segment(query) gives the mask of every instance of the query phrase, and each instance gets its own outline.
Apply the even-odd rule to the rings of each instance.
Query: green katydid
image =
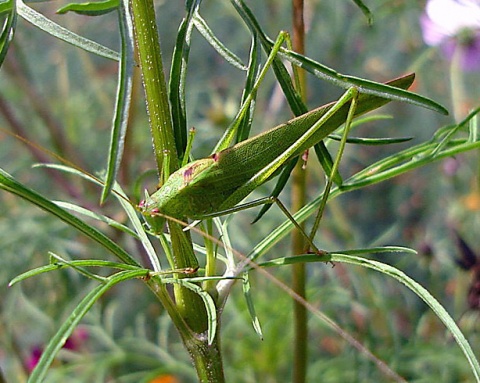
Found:
[[[238,204],[256,188],[276,175],[286,162],[324,139],[346,121],[350,108],[350,102],[353,98],[357,99],[354,117],[375,109],[391,101],[374,95],[358,94],[357,88],[350,88],[339,100],[313,110],[276,127],[221,151],[217,152],[206,158],[196,160],[179,169],[170,176],[160,189],[140,203],[139,208],[145,216],[172,217],[178,219],[188,218],[198,220],[227,214],[241,209]],[[407,90],[415,76],[411,74],[386,83],[389,85]]]

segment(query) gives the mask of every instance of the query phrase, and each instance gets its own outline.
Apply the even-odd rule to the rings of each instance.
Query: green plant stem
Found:
[[[168,98],[168,92],[165,80],[159,39],[155,17],[155,13],[153,1],[149,0],[133,0],[131,2],[135,28],[136,40],[145,93],[148,114],[158,172],[161,174],[163,169],[164,153],[168,151],[170,158],[170,173],[174,172],[178,167],[178,161],[174,138],[172,122]]]
[[[180,166],[174,140],[173,126],[171,116],[167,88],[164,76],[161,52],[153,2],[152,0],[133,0],[131,1],[140,66],[144,85],[147,108],[149,117],[157,168],[160,175],[160,182],[164,181],[165,173],[171,174]],[[186,347],[193,361],[200,381],[205,382],[224,382],[222,362],[217,335],[210,346],[207,339],[208,319],[206,310],[200,296],[185,287],[175,284],[174,289],[175,302],[171,301],[162,287],[150,286],[167,310],[179,332]],[[173,260],[175,268],[198,268],[198,262],[194,254],[192,242],[189,234],[183,231],[183,227],[174,222],[169,222],[173,254]],[[168,169],[164,173],[165,152],[169,156]],[[182,274],[177,276],[182,279]]]
[[[192,331],[191,326],[187,323],[186,319],[178,309],[178,306],[170,298],[164,284],[158,283],[153,277],[147,284],[161,302],[169,314],[180,334],[183,342],[191,358],[196,370],[200,383],[221,383],[225,382],[223,370],[223,365],[218,334],[215,338],[213,343],[209,345],[206,339],[205,333],[202,334]],[[205,311],[203,308],[199,311]]]
[[[293,373],[292,382],[297,383],[303,383],[306,381],[308,332],[307,321],[307,308],[297,300],[293,300],[294,318],[294,330]],[[301,54],[305,54],[305,31],[303,15],[304,9],[303,0],[292,0],[293,32],[293,50]],[[305,205],[306,199],[306,174],[303,166],[303,161],[299,160],[291,176],[293,180],[292,189],[292,211],[295,212],[301,209]],[[306,299],[306,272],[304,263],[299,263],[292,266],[292,290],[301,297]],[[300,254],[304,252],[306,246],[304,236],[297,230],[292,231],[292,248],[293,254]],[[300,69],[298,73],[299,90],[301,93],[303,100],[305,100],[306,89],[305,72]]]
[[[223,367],[219,344],[219,337],[217,336],[214,342],[210,345],[207,344],[204,339],[202,339],[191,337],[188,339],[183,339],[188,351],[189,352],[195,366],[200,383],[224,383],[225,379],[223,373]]]

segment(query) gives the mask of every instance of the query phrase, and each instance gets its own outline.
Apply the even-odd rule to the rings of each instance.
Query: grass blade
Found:
[[[242,104],[246,101],[250,94],[254,89],[256,80],[261,68],[259,61],[260,47],[258,39],[254,36],[253,36],[250,50],[248,67],[245,85],[242,94]],[[248,109],[239,124],[237,132],[237,136],[235,143],[245,140],[249,137],[252,125],[256,102],[256,97],[252,97],[252,100]]]
[[[128,265],[123,263],[100,260],[73,260],[68,262],[57,262],[47,265],[41,266],[25,272],[19,275],[14,278],[9,282],[8,286],[11,287],[20,282],[27,279],[47,272],[59,270],[64,269],[70,267],[105,267],[117,269],[122,270],[138,270],[137,266]],[[145,274],[149,271],[145,268]]]
[[[128,227],[111,218],[106,216],[84,208],[80,206],[66,202],[60,201],[52,201],[57,205],[62,208],[76,212],[90,218],[92,218],[105,223],[112,227],[125,233],[137,239],[139,239],[138,235],[132,230]]]
[[[368,25],[370,25],[370,27],[373,23],[373,15],[370,10],[364,3],[362,0],[353,0],[354,2],[360,9],[367,19]]]
[[[386,145],[400,143],[407,142],[413,139],[414,137],[382,138],[374,138],[352,137],[348,137],[346,142],[350,144],[354,144],[374,146],[379,145]],[[342,136],[335,134],[330,134],[329,138],[336,141],[340,141]]]

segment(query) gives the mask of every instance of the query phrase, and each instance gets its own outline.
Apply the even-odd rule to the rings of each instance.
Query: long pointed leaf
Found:
[[[354,2],[360,9],[363,13],[367,19],[368,24],[371,25],[373,24],[373,15],[370,10],[364,3],[362,0],[353,0]]]
[[[122,0],[118,12],[121,41],[121,57],[119,65],[119,69],[115,111],[114,116],[111,133],[107,171],[105,182],[102,193],[101,200],[101,204],[105,201],[113,187],[121,161],[127,129],[130,104],[133,86],[134,50],[134,39],[133,24],[128,1]]]
[[[36,192],[26,187],[14,179],[11,175],[0,169],[0,188],[18,196],[28,201],[55,216],[66,223],[75,228],[110,251],[125,263],[132,265],[139,266],[137,262],[122,248],[105,235],[95,228],[87,224],[49,200]]]
[[[67,268],[72,266],[79,267],[105,267],[117,269],[122,270],[140,270],[137,266],[128,265],[123,263],[109,261],[99,260],[73,260],[67,263],[61,262],[57,262],[52,264],[41,266],[18,275],[9,282],[8,286],[11,287],[20,282],[32,277],[37,276],[41,274],[49,272]],[[145,269],[145,274],[150,270]]]
[[[333,69],[328,67],[302,55],[287,49],[282,48],[278,54],[293,64],[303,68],[317,77],[330,82],[333,84],[346,89],[353,86],[357,87],[360,93],[375,95],[384,98],[411,103],[420,106],[431,109],[443,114],[448,114],[448,111],[442,106],[432,100],[414,93],[379,83],[339,73]],[[264,33],[254,15],[242,0],[231,0],[235,8],[251,30],[258,34],[266,51],[269,52],[274,42]]]
[[[187,125],[185,95],[185,83],[189,57],[191,33],[194,25],[193,21],[194,15],[200,6],[201,0],[190,1],[185,18],[183,19],[178,31],[172,61],[170,74],[169,93],[170,102],[175,139],[175,144],[179,158],[183,157],[187,144]]]
[[[93,41],[78,35],[61,26],[29,7],[21,0],[16,0],[17,11],[19,15],[32,24],[53,36],[68,43],[87,51],[112,60],[118,61],[120,58],[118,53],[104,46]]]
[[[330,195],[330,200],[345,192],[355,190],[384,181],[417,168],[431,163],[437,160],[480,148],[480,141],[472,142],[463,140],[453,143],[433,158],[430,156],[421,154],[430,153],[437,145],[437,143],[424,143],[379,161],[358,173],[343,183],[342,188],[333,189]],[[265,254],[273,246],[279,241],[290,233],[294,226],[288,219],[276,228],[247,255],[248,259],[255,260]],[[296,213],[294,215],[294,219],[299,223],[305,220],[318,209],[322,196],[321,194],[314,200],[306,205]],[[242,271],[246,263],[240,263],[237,268],[237,274]]]
[[[169,283],[178,284],[190,290],[199,295],[203,302],[207,313],[208,321],[208,327],[207,332],[208,344],[211,345],[215,339],[217,328],[217,315],[215,303],[213,299],[208,292],[204,290],[199,286],[193,283],[189,282],[183,279],[164,278],[166,279],[162,279],[164,283]]]
[[[7,13],[7,16],[0,34],[0,66],[2,65],[7,53],[10,43],[13,39],[14,34],[16,25],[17,17],[16,7],[15,4],[15,0],[9,0],[1,4],[0,15]]]
[[[81,15],[96,16],[103,15],[112,12],[118,8],[120,4],[120,0],[106,0],[104,1],[100,1],[81,3],[70,3],[63,7],[57,10],[57,14],[63,14],[69,12],[74,12]]]
[[[41,383],[45,378],[49,368],[58,352],[63,346],[68,337],[71,335],[78,324],[98,299],[115,285],[123,281],[140,277],[145,276],[145,270],[140,269],[133,271],[122,271],[108,278],[108,282],[98,286],[88,293],[81,301],[52,338],[43,352],[39,361],[28,380],[29,383]]]
[[[243,63],[240,58],[231,51],[217,38],[204,19],[196,12],[193,20],[196,28],[207,41],[227,62],[231,64],[235,67],[246,72],[247,68]]]
[[[258,39],[254,34],[252,41],[249,58],[249,62],[246,80],[242,95],[242,104],[246,101],[248,96],[252,91],[255,85],[256,80],[260,70],[259,56],[260,52],[260,48]],[[250,134],[256,102],[256,97],[253,97],[249,107],[242,119],[238,128],[236,142],[242,141],[248,138]]]
[[[124,225],[113,219],[82,207],[77,205],[61,201],[53,201],[54,203],[62,208],[76,212],[90,218],[92,218],[105,223],[114,228],[128,234],[137,239],[138,239],[138,235],[132,230],[128,227]]]
[[[249,281],[248,272],[244,272],[243,285],[243,291],[247,306],[252,322],[255,331],[259,337],[263,340],[263,335],[260,323],[257,315],[255,309],[252,297],[250,292],[251,288]]]
[[[309,254],[307,255],[281,258],[258,265],[264,267],[268,266],[289,264],[299,262],[298,257],[302,258],[301,262],[323,262],[327,261],[347,263],[365,267],[378,271],[399,281],[407,287],[426,303],[449,330],[466,357],[477,382],[480,382],[480,365],[469,343],[453,319],[439,302],[431,295],[429,291],[401,271],[394,267],[381,262],[352,255],[347,254],[343,252],[337,253],[329,253],[323,256]],[[370,249],[377,252],[382,249]],[[366,249],[361,253],[365,253],[369,249]],[[392,251],[398,251],[394,247]],[[384,250],[390,251],[389,247]]]

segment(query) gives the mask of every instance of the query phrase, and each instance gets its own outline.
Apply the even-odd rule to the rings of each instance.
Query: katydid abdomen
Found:
[[[348,101],[337,110],[286,158],[281,157],[284,153],[289,151],[298,140],[327,113],[339,103],[333,102],[318,108],[267,131],[203,159],[193,161],[172,174],[161,188],[140,205],[144,215],[156,215],[161,214],[180,219],[184,218],[199,219],[233,207],[246,197],[251,191],[277,174],[279,169],[291,158],[299,155],[304,151],[324,139],[346,121],[350,105]],[[355,117],[387,104],[390,100],[371,95],[359,94],[358,105],[355,111]],[[386,83],[389,85],[406,89],[413,83],[414,75],[412,74]],[[257,181],[252,181],[259,172],[272,163],[277,163],[278,167],[268,178]]]

